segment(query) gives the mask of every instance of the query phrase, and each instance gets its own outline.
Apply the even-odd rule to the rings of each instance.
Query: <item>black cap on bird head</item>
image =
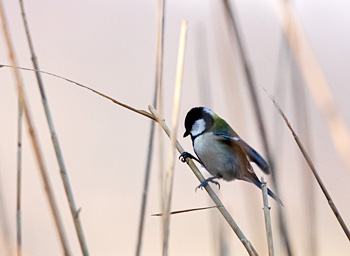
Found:
[[[185,137],[191,134],[191,131],[194,123],[198,120],[203,119],[205,122],[206,127],[204,131],[202,132],[204,132],[211,128],[214,122],[214,120],[210,113],[213,111],[203,107],[196,107],[194,108],[193,108],[188,112],[186,116],[184,125],[186,130],[183,136],[184,137]]]

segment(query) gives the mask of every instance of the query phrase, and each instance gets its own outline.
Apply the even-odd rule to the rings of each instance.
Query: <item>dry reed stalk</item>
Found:
[[[164,48],[164,28],[165,18],[164,14],[165,8],[165,0],[158,0],[158,17],[157,25],[158,23],[157,44],[156,69],[156,91],[157,89],[156,105],[157,109],[162,113],[163,109],[163,95],[162,91],[163,69],[163,60],[164,54],[163,56]]]
[[[141,208],[139,225],[138,230],[138,237],[137,241],[136,254],[134,255],[139,256],[141,253],[142,241],[144,225],[145,216],[147,200],[148,193],[149,181],[151,166],[153,150],[155,127],[155,122],[151,122],[150,134],[149,138],[146,164],[144,181],[144,185],[142,193],[142,197]],[[155,95],[156,97],[156,93],[155,91]]]
[[[325,77],[314,53],[308,41],[304,31],[294,11],[291,7],[289,1],[271,1],[273,6],[280,20],[284,32],[300,68],[307,83],[312,96],[315,102],[326,121],[331,134],[332,140],[338,152],[348,169],[350,169],[350,134],[345,121],[340,114],[332,95]],[[284,13],[288,13],[288,19],[284,19]]]
[[[165,6],[165,0],[158,0],[158,19],[157,23],[158,25],[157,42],[157,46],[156,67],[156,84],[157,94],[156,103],[157,108],[161,113],[163,105],[162,90],[163,66],[164,36],[164,22],[165,18],[164,14]]]
[[[87,86],[66,78],[48,72],[35,70],[21,67],[16,68],[28,71],[37,71],[52,76],[62,79],[68,82],[91,91],[96,94],[109,100],[116,104],[132,111],[139,114],[149,118],[159,123],[163,129],[169,138],[171,133],[165,122],[155,109],[151,106],[149,106],[151,113],[146,111],[137,109],[126,104],[116,100],[110,97]],[[234,220],[210,186],[208,184],[204,187],[207,192],[214,202],[216,206],[225,219],[242,243],[246,249],[249,255],[258,255],[254,248],[250,242],[245,236]],[[196,166],[193,161],[189,159],[187,163],[193,172],[200,182],[204,181],[205,179]],[[184,152],[183,148],[177,140],[176,145],[177,150],[180,154]],[[13,67],[8,65],[1,65],[0,63],[0,67]]]
[[[163,70],[164,34],[165,4],[165,0],[158,0],[158,17],[157,25],[158,23],[157,44],[156,69],[156,88],[157,92],[156,105],[157,110],[161,113],[163,113],[163,87],[162,83],[163,79]],[[164,166],[164,161],[165,157],[164,156],[165,148],[163,138],[163,134],[160,127],[157,125],[158,151],[158,159],[159,171],[158,175],[159,183],[159,201],[162,212],[164,212],[164,204],[165,196],[164,198],[165,192],[164,194],[165,189],[164,184],[164,174],[165,170]]]
[[[263,121],[263,118],[259,102],[259,99],[256,92],[256,86],[250,66],[250,64],[246,54],[240,34],[238,26],[233,13],[233,8],[228,0],[223,0],[226,15],[231,25],[236,38],[237,44],[238,49],[244,70],[244,74],[246,79],[255,115],[258,125],[258,129],[263,146],[267,161],[270,165],[272,182],[275,189],[276,194],[279,195],[279,188],[277,182],[276,174],[274,166],[274,162],[271,154],[267,139],[267,135]],[[281,233],[285,248],[288,256],[292,256],[292,250],[290,244],[286,226],[285,217],[280,205],[278,207],[278,219]]]
[[[28,107],[27,102],[21,80],[19,72],[17,68],[16,59],[12,44],[7,26],[6,18],[3,7],[2,1],[0,0],[0,14],[3,26],[3,30],[6,43],[10,57],[10,60],[13,67],[14,76],[16,81],[16,88],[18,92],[20,104],[23,108],[24,113],[28,127],[28,130],[33,148],[39,168],[41,177],[45,188],[45,190],[52,214],[56,225],[56,229],[58,233],[63,251],[65,255],[71,255],[67,240],[56,202],[54,197],[52,188],[48,177],[47,172],[38,142],[36,131],[34,129],[30,111]]]
[[[0,68],[6,67],[20,70],[38,72],[61,79],[62,79],[70,83],[72,83],[80,87],[84,88],[109,100],[116,104],[149,118],[155,121],[157,121],[153,115],[148,112],[143,110],[139,110],[121,102],[114,99],[96,90],[77,82],[67,78],[48,72],[34,69],[15,66],[12,65],[0,64]]]
[[[67,168],[66,168],[62,152],[54,125],[53,120],[46,95],[42,79],[40,72],[35,72],[37,80],[38,86],[39,87],[43,105],[51,136],[52,142],[55,152],[60,171],[61,178],[64,186],[67,199],[70,209],[75,228],[79,241],[82,252],[84,256],[88,256],[89,254],[84,234],[82,225],[80,219],[78,210],[77,210],[72,190],[68,176]],[[39,70],[39,66],[37,58],[34,50],[34,46],[31,37],[24,7],[23,0],[19,0],[21,9],[22,17],[30,50],[31,54],[31,58],[33,65],[34,69]]]
[[[168,164],[168,170],[165,177],[164,183],[165,193],[164,197],[163,216],[163,256],[169,255],[168,254],[169,235],[170,229],[170,212],[172,195],[173,185],[173,180],[175,164],[175,149],[177,138],[178,124],[181,93],[183,73],[186,42],[187,32],[187,26],[188,22],[183,19],[181,28],[180,35],[177,64],[176,77],[174,92],[173,114],[172,119],[172,136],[170,136],[171,143],[169,151]]]
[[[164,28],[164,0],[158,0],[158,23],[157,46],[156,71],[155,87],[154,98],[154,104],[157,109],[162,110],[162,79],[163,57]],[[151,166],[152,157],[153,151],[154,135],[155,131],[155,122],[151,122],[151,126],[148,146],[147,159],[145,171],[144,185],[143,189],[142,198],[140,218],[138,231],[138,235],[136,251],[136,256],[140,256],[141,252],[143,232],[145,215],[147,200],[149,181]],[[163,154],[163,146],[161,134],[159,131],[159,150],[160,154]],[[159,164],[163,167],[163,157],[160,157]],[[160,168],[160,173],[162,173],[162,168]],[[160,179],[162,182],[162,178]],[[163,191],[161,188],[161,192]]]
[[[263,207],[264,213],[265,225],[266,229],[266,233],[267,237],[268,245],[269,256],[274,256],[274,248],[273,243],[272,228],[271,221],[270,208],[268,202],[268,195],[267,184],[262,177],[262,187],[261,185],[263,199],[264,209]]]
[[[17,185],[16,198],[16,222],[17,250],[17,255],[20,256],[22,255],[22,232],[21,203],[21,196],[22,174],[22,129],[23,111],[23,107],[19,99],[18,105],[18,109],[17,138],[17,182],[16,187]]]
[[[159,112],[163,114],[163,83],[162,85],[163,77],[164,40],[165,10],[165,0],[158,0],[158,17],[157,25],[158,23],[157,44],[156,69],[156,89],[157,93],[156,102],[156,107]],[[163,133],[158,125],[157,127],[158,139],[158,159],[159,171],[158,175],[159,185],[159,202],[162,213],[163,211],[164,213],[166,204],[165,203],[166,198],[165,191],[165,166],[164,161],[165,157],[164,154],[165,150],[165,146],[163,137]],[[163,216],[161,228],[162,226],[163,243],[162,250],[164,255],[165,232],[165,219]]]
[[[267,94],[274,104],[279,113],[285,122],[287,126],[291,132],[297,144],[312,172],[315,177],[331,208],[333,212],[344,232],[348,239],[350,240],[350,232],[335,205],[321,178],[318,173],[309,156],[299,138],[293,129],[290,123],[277,103],[273,97],[267,93],[268,92],[264,89]]]

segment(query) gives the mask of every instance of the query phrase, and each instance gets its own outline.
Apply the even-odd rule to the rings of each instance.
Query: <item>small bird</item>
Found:
[[[183,137],[190,135],[192,140],[194,150],[198,158],[187,152],[183,152],[180,156],[180,160],[184,162],[189,158],[197,161],[213,176],[202,182],[197,188],[203,188],[208,182],[212,182],[220,187],[220,184],[214,179],[223,179],[227,181],[231,181],[237,179],[247,181],[252,183],[261,189],[262,184],[256,175],[250,163],[255,162],[265,174],[269,174],[271,170],[269,166],[259,153],[252,148],[243,140],[237,134],[224,119],[221,118],[208,108],[202,107],[195,107],[190,110],[186,116],[184,125],[186,130]],[[268,194],[283,206],[281,201],[273,192],[268,189]]]

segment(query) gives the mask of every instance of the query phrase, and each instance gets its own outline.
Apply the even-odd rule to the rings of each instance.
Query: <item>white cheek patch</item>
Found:
[[[207,108],[203,108],[203,111],[207,113],[212,116],[214,115],[214,112],[211,110]]]
[[[192,124],[191,135],[194,137],[200,134],[204,131],[206,127],[206,123],[205,123],[204,119],[198,119],[198,121],[197,119],[193,125]]]

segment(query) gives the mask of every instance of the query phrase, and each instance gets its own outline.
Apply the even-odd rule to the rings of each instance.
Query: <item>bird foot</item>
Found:
[[[200,161],[195,157],[191,154],[187,152],[183,152],[179,157],[179,158],[182,162],[186,162],[187,160],[187,158],[195,160],[200,163]]]
[[[211,177],[207,179],[206,178],[203,182],[202,181],[198,187],[196,187],[195,191],[200,188],[201,189],[210,182],[211,182],[216,185],[218,185],[218,186],[220,190],[220,186],[219,182],[213,180],[218,178],[220,177],[214,176],[216,177]]]

